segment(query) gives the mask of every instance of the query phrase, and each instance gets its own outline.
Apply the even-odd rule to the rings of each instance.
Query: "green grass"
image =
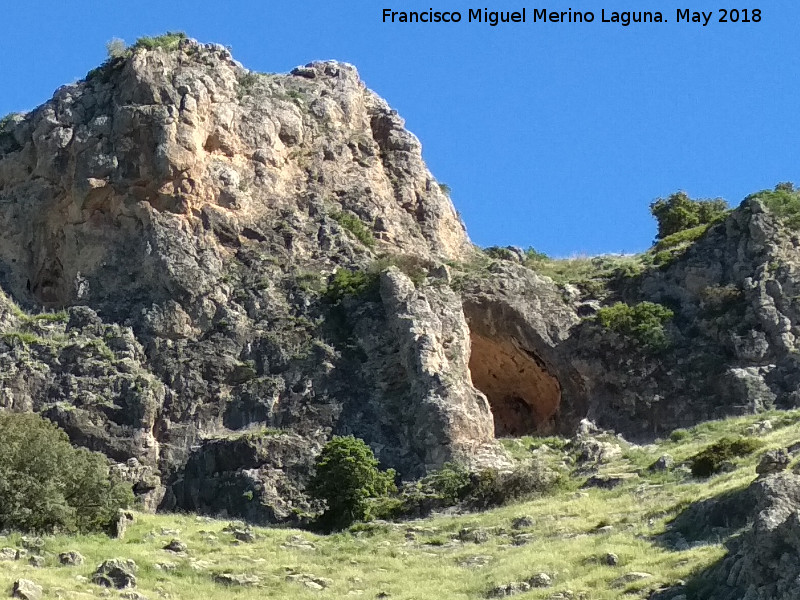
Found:
[[[343,212],[336,212],[331,214],[331,217],[366,247],[371,248],[375,246],[376,241],[372,232],[358,216],[349,213]]]
[[[99,588],[76,577],[88,577],[102,560],[115,557],[133,558],[139,566],[137,591],[154,599],[168,593],[175,600],[223,596],[242,600],[272,597],[290,600],[347,597],[351,593],[372,599],[382,592],[398,600],[454,599],[477,600],[494,586],[524,579],[542,571],[553,576],[551,588],[533,590],[520,598],[543,600],[567,589],[595,600],[644,599],[655,588],[688,579],[725,555],[724,538],[676,552],[660,545],[655,537],[667,530],[672,519],[692,503],[745,487],[754,479],[759,453],[735,459],[735,471],[698,480],[677,469],[670,480],[645,468],[666,451],[680,464],[721,438],[742,434],[760,419],[771,419],[774,429],[760,436],[765,449],[783,447],[800,439],[800,411],[775,412],[706,423],[648,446],[624,445],[623,457],[601,468],[602,472],[639,473],[640,477],[612,490],[593,488],[575,491],[586,475],[572,474],[575,485],[549,496],[480,513],[445,515],[400,523],[371,522],[328,537],[285,528],[253,528],[257,536],[255,543],[236,543],[227,528],[231,522],[187,515],[139,515],[122,542],[99,535],[45,537],[45,568],[35,569],[23,561],[3,562],[0,586],[9,589],[16,578],[29,578],[44,586],[46,595],[74,598],[96,597]],[[535,451],[560,461],[567,440],[553,437],[502,440],[506,448],[514,446],[521,459]],[[226,588],[212,580],[215,574],[224,572],[259,576],[260,585],[250,588]],[[286,579],[291,573],[305,573],[333,580],[323,592]],[[59,567],[56,553],[75,549],[87,557],[84,566]],[[459,539],[464,528],[483,528],[489,540],[480,544]],[[176,536],[189,546],[186,556],[173,555],[161,548]],[[620,576],[635,571],[650,573],[653,577],[629,584],[615,584]],[[517,531],[510,526],[514,518],[530,516],[533,526]],[[619,555],[619,565],[612,567],[601,561],[608,551]],[[485,557],[485,567],[460,566],[474,556]],[[514,546],[514,534],[533,534],[530,543]],[[313,543],[313,549],[291,545],[295,535]],[[19,535],[0,539],[0,546],[19,546]],[[158,563],[174,563],[174,570],[159,570]],[[598,529],[606,524],[612,528],[606,532]]]
[[[151,37],[145,36],[138,39],[133,47],[134,50],[139,49],[153,50],[158,49],[172,50],[177,49],[179,42],[187,37],[184,32],[169,32],[159,36]]]
[[[526,253],[525,265],[539,274],[547,276],[560,284],[570,283],[582,287],[591,294],[599,294],[606,290],[608,285],[611,281],[619,278],[634,277],[640,274],[651,265],[652,259],[649,254],[623,255],[578,256],[567,258],[549,258],[544,254],[534,251]]]
[[[788,227],[792,229],[800,229],[800,191],[784,187],[779,186],[774,190],[767,190],[751,195],[747,199],[757,199],[761,201],[770,213],[774,215]]]

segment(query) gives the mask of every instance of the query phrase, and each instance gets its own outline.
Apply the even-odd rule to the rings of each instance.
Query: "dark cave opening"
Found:
[[[496,437],[548,434],[554,430],[553,418],[559,408],[561,400],[561,387],[557,379],[547,372],[546,368],[530,354],[516,346],[512,340],[498,340],[471,333],[471,352],[469,364],[473,385],[486,395],[493,413]]]

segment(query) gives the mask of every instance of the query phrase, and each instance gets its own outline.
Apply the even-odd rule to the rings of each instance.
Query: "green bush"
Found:
[[[532,247],[528,247],[525,251],[525,262],[534,262],[550,260],[550,258],[547,254],[538,251]]]
[[[679,443],[689,439],[691,437],[691,433],[685,429],[679,428],[672,431],[669,437],[670,441],[675,443]]]
[[[675,315],[671,310],[659,304],[650,302],[643,302],[633,305],[619,302],[608,307],[604,307],[598,310],[595,317],[603,327],[636,340],[643,345],[652,349],[664,349],[668,344],[668,339],[663,325]]]
[[[420,484],[422,488],[437,496],[447,505],[451,506],[456,504],[464,498],[468,492],[471,482],[469,470],[464,466],[458,463],[452,463],[450,462],[445,464],[439,469],[432,472],[420,480]]]
[[[508,248],[501,247],[495,246],[484,248],[483,252],[490,258],[498,260],[513,260],[516,255]]]
[[[787,226],[793,229],[800,229],[800,190],[796,190],[793,184],[789,183],[782,183],[777,185],[773,191],[767,190],[749,196],[746,200],[757,199],[761,201],[769,212],[776,216]]]
[[[330,303],[335,304],[341,301],[344,297],[349,296],[360,297],[369,300],[377,300],[379,292],[379,272],[374,271],[339,269],[330,280],[324,293],[325,297]]]
[[[118,509],[129,506],[134,500],[130,485],[122,482],[110,473],[107,458],[102,454],[72,447],[66,434],[54,424],[32,413],[0,413],[0,528],[39,533],[62,532],[68,533],[101,531],[107,529],[116,517]]]
[[[763,442],[753,438],[735,438],[725,437],[704,449],[689,459],[692,476],[706,478],[720,471],[724,463],[738,457],[748,456],[763,446]]]
[[[331,215],[331,217],[365,246],[371,248],[375,246],[376,241],[372,232],[358,216],[345,212],[336,212]]]
[[[715,222],[724,216],[729,208],[726,202],[722,199],[704,200],[693,200],[683,191],[670,195],[667,199],[661,198],[649,205],[652,215],[657,219],[658,225],[657,239],[661,240],[680,231]]]
[[[378,462],[372,451],[363,440],[350,436],[334,436],[323,448],[316,461],[316,471],[309,485],[308,490],[314,498],[325,501],[327,505],[325,512],[319,517],[318,524],[325,529],[342,529],[356,521],[369,519],[369,498],[380,498],[396,491],[394,483],[395,472],[391,469],[382,472],[378,468]]]
[[[153,50],[158,48],[162,48],[166,50],[173,50],[177,48],[180,41],[188,37],[184,32],[167,32],[166,34],[154,37],[142,37],[137,40],[132,49],[138,49],[142,48],[148,50]]]
[[[485,469],[477,473],[472,474],[469,488],[464,491],[464,502],[471,507],[478,509],[485,509],[523,500],[552,491],[561,487],[564,482],[560,473],[538,461],[529,461],[516,466],[512,471],[500,471],[493,469]]]

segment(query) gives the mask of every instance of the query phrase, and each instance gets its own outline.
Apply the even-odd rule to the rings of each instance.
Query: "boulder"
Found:
[[[19,579],[14,582],[12,593],[12,597],[24,600],[40,600],[43,596],[43,587],[27,579]]]
[[[96,584],[105,587],[120,589],[130,588],[135,587],[137,582],[135,574],[137,569],[136,563],[130,559],[125,559],[117,558],[103,561],[98,567],[92,576],[91,581]]]

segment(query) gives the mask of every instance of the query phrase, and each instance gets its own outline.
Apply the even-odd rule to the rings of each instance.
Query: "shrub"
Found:
[[[800,229],[800,191],[796,190],[792,183],[780,183],[772,191],[766,190],[749,196],[746,200],[757,199],[763,203],[767,210],[777,217],[787,226],[793,229]]]
[[[477,473],[472,474],[469,488],[465,492],[465,503],[477,509],[484,509],[503,505],[515,501],[522,500],[551,491],[561,486],[563,482],[560,473],[538,461],[530,461],[516,466],[512,471],[499,471],[495,469],[485,469]]]
[[[757,439],[740,437],[736,438],[725,437],[704,449],[689,459],[692,476],[706,478],[720,471],[724,463],[738,457],[742,457],[752,454],[764,444]]]
[[[371,249],[375,244],[375,239],[373,234],[359,217],[350,213],[344,212],[336,212],[330,216],[365,246]]]
[[[661,240],[680,231],[715,222],[727,213],[729,207],[723,199],[703,200],[693,200],[684,192],[680,191],[671,195],[666,199],[660,198],[650,205],[651,214],[657,219],[658,225],[657,239]]]
[[[534,262],[550,260],[550,258],[547,254],[538,251],[532,247],[528,247],[525,251],[525,262]]]
[[[394,470],[380,471],[373,453],[363,440],[350,436],[334,436],[323,448],[316,461],[316,471],[307,489],[315,498],[326,502],[327,508],[319,519],[318,524],[327,529],[340,529],[348,526],[356,521],[368,519],[370,515],[368,499],[385,496],[395,491],[394,479],[395,475]]]
[[[127,52],[127,47],[125,43],[122,39],[117,38],[113,38],[107,42],[106,45],[107,54],[109,59],[113,59],[122,58],[126,56]]]
[[[500,260],[513,260],[516,258],[516,254],[508,248],[500,247],[496,246],[492,246],[484,249],[484,253],[489,257],[493,259]]]
[[[410,278],[416,287],[420,287],[426,280],[430,266],[429,262],[417,256],[404,254],[387,255],[382,256],[371,265],[369,271],[375,273],[379,273],[388,267],[394,266]]]
[[[325,292],[325,296],[330,303],[335,304],[341,301],[344,297],[349,296],[361,297],[370,300],[377,299],[379,290],[379,273],[377,272],[362,270],[358,270],[338,269],[329,282]]]
[[[98,531],[106,529],[116,517],[118,509],[128,506],[134,501],[130,486],[110,474],[107,459],[102,454],[72,447],[66,434],[54,424],[32,413],[0,413],[0,528],[41,533],[60,531],[69,533]]]
[[[438,185],[442,193],[443,193],[449,198],[451,195],[451,188],[448,184],[444,183],[439,183]]]
[[[683,428],[679,428],[672,431],[669,436],[669,440],[675,443],[679,443],[686,440],[690,438],[691,436],[690,432]]]
[[[177,48],[180,41],[187,38],[187,35],[183,32],[167,32],[166,34],[154,37],[142,37],[137,40],[132,49],[138,49],[142,48],[148,50],[153,50],[158,48],[162,48],[166,50],[173,50]]]
[[[447,505],[454,505],[463,500],[469,489],[471,481],[469,470],[464,466],[458,463],[445,463],[441,468],[432,472],[428,475],[420,480],[421,487],[438,496]]]
[[[611,306],[599,309],[596,314],[596,318],[603,327],[636,340],[643,345],[654,350],[665,348],[668,344],[668,339],[663,325],[675,315],[671,310],[659,304],[650,302],[642,302],[634,305],[618,302]]]

